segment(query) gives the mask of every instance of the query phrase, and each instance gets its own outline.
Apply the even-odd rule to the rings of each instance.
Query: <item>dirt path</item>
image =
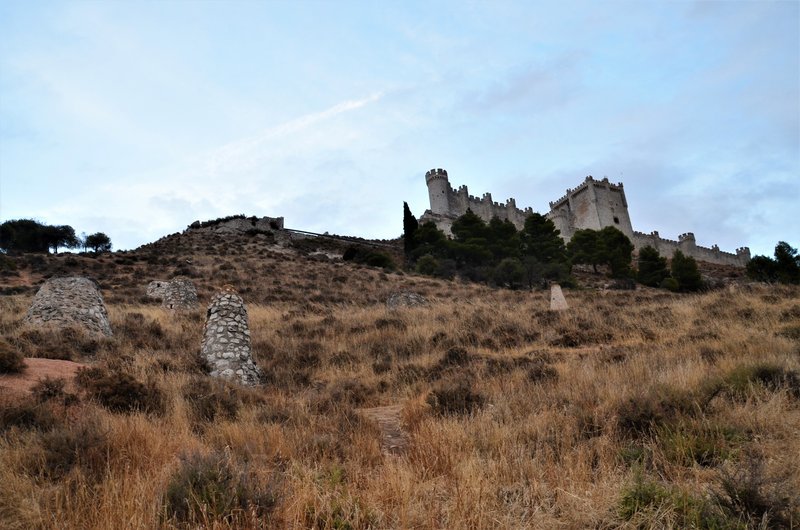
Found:
[[[404,453],[408,443],[408,439],[402,427],[401,413],[403,406],[401,405],[388,406],[360,409],[360,412],[367,418],[377,422],[381,432],[381,449],[383,453],[396,455]]]

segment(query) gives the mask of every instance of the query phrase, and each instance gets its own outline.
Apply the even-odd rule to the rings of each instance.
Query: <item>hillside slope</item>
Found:
[[[568,312],[549,312],[547,291],[510,291],[394,273],[332,259],[346,248],[337,242],[280,240],[280,236],[189,230],[133,251],[92,258],[73,256],[20,258],[17,274],[3,278],[6,295],[0,297],[0,351],[20,351],[28,357],[67,358],[93,366],[68,393],[37,388],[33,397],[16,400],[3,395],[0,415],[0,519],[7,528],[582,528],[641,527],[756,528],[797,526],[800,499],[800,288],[748,285],[697,295],[679,295],[657,290],[567,290]],[[207,302],[226,283],[238,290],[247,304],[255,359],[267,375],[264,387],[247,390],[209,380],[198,355]],[[58,333],[25,328],[20,321],[40,280],[55,273],[91,275],[99,280],[115,336],[103,340],[74,330]],[[150,279],[189,276],[199,288],[200,308],[185,314],[169,314],[143,294]],[[386,296],[401,289],[421,293],[432,302],[426,307],[387,309]],[[397,442],[391,452],[381,448],[388,428]]]

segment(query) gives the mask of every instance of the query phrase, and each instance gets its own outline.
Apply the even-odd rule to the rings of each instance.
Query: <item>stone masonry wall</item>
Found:
[[[93,281],[83,277],[50,278],[45,282],[36,294],[24,319],[26,323],[37,326],[53,326],[58,328],[71,327],[79,327],[91,333],[96,333],[108,336],[112,335],[107,312],[102,296],[97,286]]]
[[[203,340],[201,346],[201,352],[211,368],[210,375],[237,382],[246,386],[260,385],[263,377],[261,371],[252,360],[251,343],[247,312],[242,298],[230,288],[214,296],[208,308]]]
[[[149,283],[147,290],[147,295],[152,298],[161,299],[163,308],[171,310],[189,310],[193,309],[197,306],[198,302],[197,292],[192,281],[187,278],[182,277],[178,277],[171,280],[156,280]]]

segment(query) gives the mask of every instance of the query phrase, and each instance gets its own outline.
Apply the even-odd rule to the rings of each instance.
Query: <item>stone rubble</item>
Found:
[[[416,293],[405,291],[391,293],[386,302],[386,306],[390,309],[394,309],[400,307],[417,307],[429,305],[429,301],[424,297]]]
[[[36,326],[52,326],[57,328],[74,327],[79,327],[90,333],[98,333],[107,336],[112,336],[107,310],[101,294],[95,282],[84,277],[49,278],[37,292],[27,313],[24,320],[28,324]]]
[[[567,310],[568,306],[562,291],[560,285],[556,284],[551,284],[550,309],[553,310],[559,311],[563,310]]]
[[[264,375],[252,359],[251,343],[247,312],[242,298],[232,289],[225,289],[213,298],[208,308],[201,350],[201,354],[206,360],[211,369],[210,375],[239,383],[245,386],[253,386],[261,384]]]

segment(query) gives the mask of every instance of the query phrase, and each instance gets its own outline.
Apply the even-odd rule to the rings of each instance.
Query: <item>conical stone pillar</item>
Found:
[[[232,289],[226,289],[213,298],[208,308],[201,351],[211,369],[210,375],[237,382],[246,386],[254,386],[262,383],[262,372],[252,359],[250,335],[247,312],[242,298]]]

